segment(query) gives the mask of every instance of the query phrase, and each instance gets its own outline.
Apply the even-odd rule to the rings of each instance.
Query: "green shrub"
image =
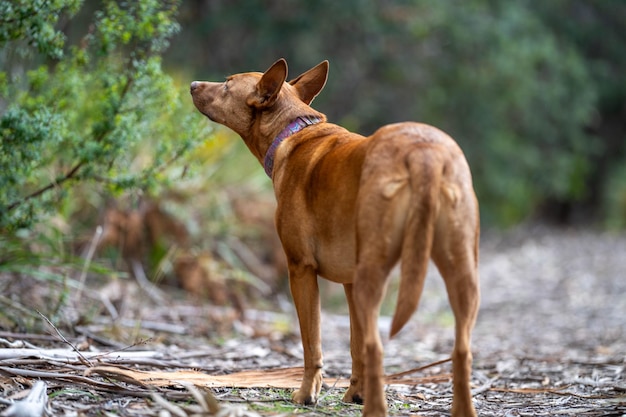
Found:
[[[179,2],[150,0],[127,2],[104,1],[102,10],[97,11],[88,30],[76,45],[65,45],[64,36],[54,26],[60,17],[70,19],[80,6],[80,1],[0,1],[3,24],[0,33],[0,46],[3,46],[0,85],[3,99],[0,103],[0,214],[0,230],[14,231],[20,228],[30,227],[48,213],[58,209],[77,183],[90,184],[86,189],[115,194],[127,190],[140,190],[149,194],[169,180],[183,174],[185,168],[173,163],[208,134],[208,124],[192,111],[186,87],[181,89],[161,68],[161,55],[180,26],[174,20]],[[19,62],[7,59],[16,55],[24,56]]]

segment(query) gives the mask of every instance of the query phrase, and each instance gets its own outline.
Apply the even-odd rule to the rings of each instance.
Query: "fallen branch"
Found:
[[[283,388],[294,389],[300,386],[305,370],[301,367],[270,369],[242,371],[224,375],[210,375],[206,373],[191,370],[169,371],[142,371],[114,366],[99,366],[87,369],[85,375],[99,374],[111,379],[118,378],[128,383],[134,382],[138,385],[146,384],[156,387],[171,387],[187,383],[197,386],[210,388],[223,387],[250,388]],[[447,382],[453,377],[450,373],[416,378],[386,378],[385,383],[389,385],[417,385],[427,383],[434,383]],[[349,379],[341,378],[336,380],[333,386],[344,388],[349,387],[350,383]]]
[[[79,358],[78,353],[65,349],[40,349],[6,348],[0,350],[0,360],[27,358],[34,358],[55,361],[63,360],[69,363],[74,362],[82,362]],[[115,352],[83,352],[79,354],[84,358],[95,359],[99,361],[117,361],[130,360],[140,358],[163,358],[163,354],[155,351],[134,351],[124,352],[119,351]]]
[[[155,321],[130,319],[120,319],[115,321],[115,325],[133,328],[139,328],[147,330],[183,335],[188,333],[187,327],[182,325],[172,324]],[[94,323],[103,323],[110,324],[110,320],[107,318],[95,318]]]
[[[440,365],[452,361],[451,357],[445,359],[428,364],[421,367],[415,368],[409,370],[396,373],[385,376],[387,380],[393,380],[398,379],[407,375],[423,371],[432,367]]]
[[[490,391],[523,394],[551,394],[565,396],[571,396],[580,398],[585,399],[604,399],[608,396],[594,395],[585,395],[579,394],[569,391],[563,391],[571,387],[571,385],[568,385],[560,388],[495,388],[491,388]]]
[[[47,380],[60,380],[84,384],[96,387],[108,391],[118,392],[123,391],[118,385],[98,381],[78,375],[64,373],[32,370],[15,368],[0,366],[0,373],[1,373],[7,376],[17,376]],[[136,391],[127,391],[127,395],[135,395]]]
[[[158,305],[166,305],[166,298],[162,291],[149,280],[146,275],[142,265],[138,261],[133,259],[131,262],[132,270],[134,276],[137,282],[140,287],[149,297],[152,301]]]

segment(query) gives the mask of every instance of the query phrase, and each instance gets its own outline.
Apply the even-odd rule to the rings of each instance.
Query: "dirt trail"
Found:
[[[480,416],[625,416],[626,409],[626,235],[605,234],[591,231],[556,229],[536,226],[505,233],[486,233],[482,238],[480,271],[482,293],[481,310],[473,339],[475,402]],[[435,269],[431,266],[419,311],[396,338],[385,341],[385,366],[388,374],[410,370],[448,357],[453,345],[453,319],[448,307],[444,285]],[[393,415],[439,416],[448,414],[451,401],[451,385],[441,382],[410,387],[389,386],[387,390]],[[336,378],[349,376],[350,365],[347,317],[325,313],[323,326],[326,383],[331,386]],[[422,377],[441,375],[450,371],[450,365],[445,363],[415,376]],[[301,353],[297,339],[289,350],[287,363],[297,365]],[[383,335],[388,334],[389,318],[383,317],[380,324]]]
[[[481,311],[473,339],[474,363],[473,382],[476,407],[480,416],[626,416],[626,235],[600,234],[596,232],[533,227],[504,234],[486,233],[482,238],[480,267],[482,295]],[[135,350],[155,352],[151,360],[129,362],[124,365],[137,370],[160,370],[193,369],[212,374],[224,374],[249,369],[269,369],[302,366],[302,355],[295,317],[290,302],[284,303],[284,312],[275,313],[248,311],[248,323],[235,325],[235,333],[220,341],[218,327],[233,323],[228,310],[180,302],[165,306],[145,305],[134,311],[130,326],[140,317],[145,327],[132,329],[145,337],[153,337],[151,344],[136,346]],[[121,381],[108,390],[84,384],[85,364],[0,357],[0,397],[14,395],[33,379],[17,376],[17,372],[55,372],[69,377],[48,378],[49,392],[57,393],[50,404],[53,415],[102,415],[106,412],[127,416],[157,415],[164,407],[146,398],[151,396],[150,390]],[[336,380],[350,376],[349,321],[346,316],[326,312],[322,315],[326,386],[317,407],[296,407],[290,403],[288,392],[262,389],[215,389],[219,403],[234,405],[241,415],[276,415],[283,413],[307,416],[360,416],[360,407],[339,403],[343,390],[333,387]],[[388,374],[414,369],[449,357],[453,344],[453,320],[449,311],[444,286],[434,268],[430,269],[419,311],[395,339],[385,341],[385,369]],[[450,364],[445,363],[411,375],[424,381],[417,385],[389,385],[387,391],[392,416],[416,415],[433,416],[449,415],[451,401]],[[51,337],[32,335],[32,342],[44,347],[68,348]],[[181,389],[161,389],[160,393],[170,401],[192,398]],[[106,317],[86,328],[93,337],[110,322]],[[383,335],[388,334],[389,318],[383,317],[380,322]],[[0,342],[10,348],[15,339],[2,334]],[[256,412],[242,412],[242,404]],[[104,351],[113,347],[97,346]],[[102,377],[103,385],[111,382]],[[71,342],[79,343],[80,335]]]
[[[487,233],[483,238],[480,267],[482,295],[481,310],[474,335],[475,373],[476,385],[484,387],[485,392],[475,397],[480,416],[546,415],[626,415],[626,237],[622,235],[600,234],[590,231],[564,230],[536,227],[499,235]],[[428,318],[445,316],[446,306],[444,289],[440,279],[429,279],[421,311],[412,323],[416,332],[425,335],[420,352],[443,352],[452,345],[452,333],[437,331],[437,323],[420,324],[420,314]],[[396,352],[391,353],[396,357],[411,344],[409,332],[404,332]]]

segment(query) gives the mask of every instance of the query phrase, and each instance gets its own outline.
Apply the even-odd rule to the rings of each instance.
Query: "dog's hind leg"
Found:
[[[379,417],[387,415],[387,405],[384,391],[383,350],[378,327],[379,310],[384,296],[390,271],[399,258],[402,241],[402,233],[406,215],[406,206],[408,202],[408,194],[406,184],[400,183],[384,175],[380,175],[380,171],[371,170],[369,175],[364,175],[361,180],[361,192],[357,204],[357,263],[353,285],[353,298],[354,308],[362,334],[363,346],[361,350],[364,370],[363,375],[363,417]],[[393,188],[393,192],[389,192],[389,187]]]
[[[389,271],[374,263],[363,261],[357,267],[356,276],[353,291],[354,301],[358,306],[357,311],[357,318],[363,331],[363,338],[362,359],[364,363],[363,382],[363,400],[364,404],[363,417],[381,417],[387,415],[387,404],[384,392],[383,349],[378,329],[378,320],[380,307],[386,285],[386,277]]]
[[[314,404],[321,389],[322,381],[322,369],[323,365],[321,339],[320,318],[320,304],[319,291],[316,272],[311,266],[289,264],[289,282],[292,295],[297,312],[300,326],[302,343],[304,354],[304,374],[300,389],[294,392],[292,396],[293,401],[300,404]]]
[[[449,215],[448,219],[442,218],[436,234],[433,249],[433,258],[445,282],[451,307],[455,318],[455,343],[452,357],[453,361],[453,396],[452,417],[475,417],[476,413],[472,403],[470,384],[472,360],[471,347],[471,334],[477,316],[480,296],[479,291],[479,281],[477,264],[478,260],[478,219],[471,216],[472,210],[462,212],[470,215],[459,222],[460,218],[454,218],[459,212]]]
[[[363,404],[363,372],[364,368],[363,351],[363,331],[357,316],[357,309],[353,297],[353,284],[344,284],[344,289],[348,304],[350,317],[350,345],[352,361],[352,371],[350,381],[350,385],[343,398],[343,402],[351,402]]]

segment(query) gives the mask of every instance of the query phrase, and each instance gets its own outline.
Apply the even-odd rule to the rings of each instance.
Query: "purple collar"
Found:
[[[272,178],[273,167],[275,154],[278,147],[284,139],[298,132],[308,126],[319,123],[323,120],[315,116],[303,116],[297,118],[283,129],[273,141],[266,154],[264,160],[264,168],[267,175]]]

